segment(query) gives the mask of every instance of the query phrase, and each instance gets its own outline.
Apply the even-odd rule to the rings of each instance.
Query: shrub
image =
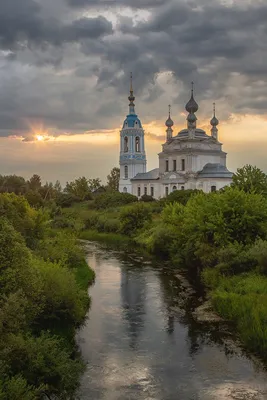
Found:
[[[144,194],[140,199],[140,201],[147,202],[152,202],[156,200],[152,197],[153,196],[147,195]]]
[[[123,193],[117,192],[113,191],[115,192],[108,192],[101,194],[96,198],[95,203],[95,208],[98,209],[104,209],[116,207],[125,205],[139,201],[138,200],[138,198],[128,193]],[[92,205],[89,206],[92,207]]]
[[[165,199],[165,203],[169,204],[170,203],[176,202],[186,205],[190,198],[202,192],[201,191],[195,189],[195,190],[188,189],[190,190],[176,190],[170,193]]]
[[[131,236],[139,229],[143,228],[147,222],[151,222],[152,218],[152,213],[150,207],[144,203],[137,203],[123,209],[120,215],[121,229],[121,233]]]

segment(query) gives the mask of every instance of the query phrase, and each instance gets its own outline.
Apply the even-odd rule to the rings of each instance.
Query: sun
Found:
[[[38,141],[44,141],[45,137],[42,135],[36,135],[37,142]]]

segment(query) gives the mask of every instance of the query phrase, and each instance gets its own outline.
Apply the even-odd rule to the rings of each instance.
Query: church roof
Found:
[[[159,179],[159,168],[156,168],[146,173],[139,173],[133,178],[130,180],[155,180]]]
[[[197,138],[210,138],[210,136],[208,136],[204,130],[197,128],[196,127],[194,135],[196,139]],[[184,129],[180,131],[176,137],[177,138],[187,138],[189,135],[189,131],[188,129]]]
[[[123,129],[126,128],[142,128],[142,125],[140,120],[136,114],[128,114],[123,124]]]
[[[228,170],[224,165],[217,163],[209,163],[204,166],[204,168],[198,173],[198,177],[205,178],[232,178],[233,174],[233,173]]]

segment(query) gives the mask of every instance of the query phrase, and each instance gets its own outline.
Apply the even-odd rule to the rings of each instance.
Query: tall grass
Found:
[[[217,288],[211,292],[212,303],[216,311],[223,317],[230,321],[234,322],[238,333],[241,339],[247,348],[259,354],[261,358],[267,361],[267,278],[253,273],[233,277],[221,278],[220,282]]]

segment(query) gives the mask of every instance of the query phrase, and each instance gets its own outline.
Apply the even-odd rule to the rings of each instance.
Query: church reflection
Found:
[[[144,274],[141,269],[132,271],[130,268],[124,267],[121,271],[121,299],[123,314],[123,318],[126,323],[126,331],[128,336],[130,340],[129,345],[131,349],[135,350],[137,347],[139,338],[142,331],[144,327],[144,322],[146,311],[145,312],[146,290],[146,280]]]

